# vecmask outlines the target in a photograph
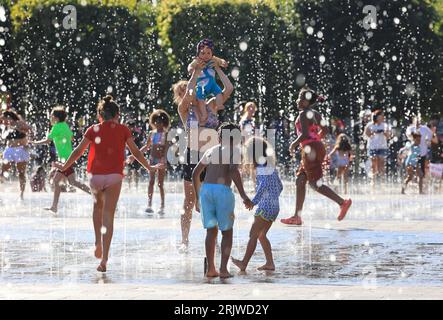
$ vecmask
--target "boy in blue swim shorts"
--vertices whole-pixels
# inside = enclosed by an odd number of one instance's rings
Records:
[[[193,183],[197,200],[195,205],[196,211],[201,212],[203,225],[207,232],[205,243],[207,263],[207,268],[206,277],[216,277],[227,278],[231,276],[227,268],[232,246],[235,200],[234,195],[231,189],[231,183],[234,182],[244,203],[247,208],[252,208],[252,203],[245,193],[238,165],[234,159],[240,159],[240,152],[239,145],[241,142],[241,133],[238,125],[230,123],[223,123],[219,129],[219,144],[207,150],[197,165],[193,172]],[[221,254],[221,259],[220,272],[217,271],[215,265],[215,250],[218,230],[222,231]],[[206,172],[205,179],[200,187],[200,174],[206,168]]]
[[[206,124],[208,117],[208,113],[206,107],[206,99],[212,95],[216,98],[215,103],[216,101],[217,110],[224,110],[223,101],[222,90],[215,80],[215,72],[214,67],[216,66],[227,67],[227,62],[223,59],[217,57],[213,55],[214,45],[212,40],[208,39],[203,39],[197,45],[197,55],[191,64],[189,64],[188,69],[189,73],[192,73],[198,63],[202,61],[207,64],[202,70],[196,81],[197,115],[200,126],[204,126]]]

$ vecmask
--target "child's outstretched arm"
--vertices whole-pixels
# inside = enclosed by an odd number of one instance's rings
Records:
[[[148,162],[144,157],[142,152],[140,150],[135,143],[133,138],[131,137],[129,137],[126,142],[127,145],[132,154],[139,163],[145,167],[145,169],[149,170],[151,169],[151,165]]]
[[[63,171],[67,170],[70,167],[77,161],[77,159],[81,157],[86,149],[89,145],[91,141],[88,138],[84,137],[80,143],[73,151],[67,160],[63,165],[55,163],[53,163],[53,166]]]
[[[237,165],[231,165],[230,170],[230,175],[232,180],[236,186],[243,201],[247,209],[252,209],[253,205],[253,204],[249,198],[246,194],[244,190],[243,183],[240,172]]]
[[[226,75],[221,69],[221,68],[216,66],[215,69],[219,77],[223,84],[222,99],[222,103],[225,103],[229,98],[233,91],[233,87],[234,88],[232,83]]]
[[[187,69],[189,74],[193,74],[191,73],[195,70],[196,66],[200,63],[199,62],[198,58],[194,58],[194,60],[189,64]]]
[[[219,66],[225,68],[228,66],[228,62],[225,60],[221,58],[214,56],[213,57],[211,60],[212,60],[214,64],[214,66]]]
[[[331,158],[333,154],[337,151],[337,147],[335,145],[334,147],[328,155],[329,158]]]
[[[31,141],[31,144],[35,145],[39,145],[48,144],[53,140],[47,138],[45,139],[44,139],[37,141]]]

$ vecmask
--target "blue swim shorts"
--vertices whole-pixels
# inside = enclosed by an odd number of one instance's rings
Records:
[[[235,202],[235,198],[231,188],[223,184],[213,184],[203,183],[200,190],[200,196],[199,201],[203,225],[205,229],[210,229],[218,226],[221,231],[226,231],[232,229],[235,217],[234,214]]]

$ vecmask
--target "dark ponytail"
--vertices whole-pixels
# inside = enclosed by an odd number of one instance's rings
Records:
[[[324,101],[324,97],[319,95],[315,91],[311,89],[307,86],[306,86],[301,89],[301,97],[303,100],[307,100],[309,102],[309,106],[313,106],[314,105],[318,102],[320,102]]]
[[[11,110],[4,111],[3,113],[3,117],[12,119],[13,121],[17,121],[21,120],[20,116],[14,111],[10,109]]]
[[[120,113],[120,108],[118,104],[116,103],[111,95],[107,95],[100,101],[97,108],[97,112],[98,116],[102,118],[104,121],[113,119],[116,115]]]

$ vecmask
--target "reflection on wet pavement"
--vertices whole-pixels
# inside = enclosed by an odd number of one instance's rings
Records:
[[[116,229],[112,247],[108,273],[99,275],[94,269],[99,262],[92,257],[92,230],[63,225],[56,226],[52,225],[45,230],[41,228],[32,228],[32,224],[12,225],[0,228],[0,282],[7,283],[190,283],[204,283],[209,281],[203,277],[204,231],[200,229],[193,230],[191,236],[191,246],[188,254],[179,254],[177,250],[178,230],[171,228],[161,228],[145,230],[126,228]],[[270,236],[277,268],[275,272],[262,272],[255,270],[265,259],[260,246],[252,259],[246,274],[240,274],[231,266],[234,278],[222,282],[229,283],[274,283],[348,285],[352,284],[373,285],[439,285],[443,284],[443,235],[435,233],[380,232],[354,229],[348,230],[306,228],[281,228],[271,229]],[[232,256],[239,257],[244,253],[249,230],[236,228]],[[208,282],[220,283],[219,279]]]

